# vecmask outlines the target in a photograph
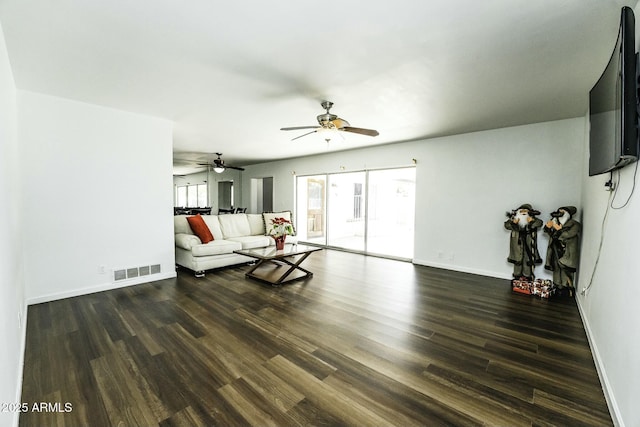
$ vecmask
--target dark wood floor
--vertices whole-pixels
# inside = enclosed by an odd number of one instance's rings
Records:
[[[315,272],[314,278],[277,288],[244,279],[245,266],[223,269],[196,280],[188,271],[179,271],[178,278],[32,306],[29,310],[22,401],[30,403],[49,402],[43,411],[21,413],[21,426],[73,426],[320,425],[397,425],[602,426],[612,424],[574,300],[543,300],[511,293],[507,281],[433,269],[395,261],[325,250],[311,256],[304,265]]]

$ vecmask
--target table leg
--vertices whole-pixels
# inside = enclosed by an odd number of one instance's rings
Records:
[[[313,276],[313,273],[299,266],[311,253],[304,253],[297,262],[293,263],[285,258],[279,260],[291,266],[276,282],[276,284],[282,283],[287,276],[297,269],[307,273],[299,278],[305,277],[309,277]]]
[[[246,274],[248,276],[250,275],[266,261],[262,259],[259,259],[253,266]]]
[[[260,259],[245,275],[245,276],[269,283],[273,285],[281,285],[289,275],[296,270],[300,270],[306,274],[289,280],[296,280],[314,276],[312,272],[300,266],[300,265],[312,252],[302,254],[297,261],[293,262],[285,258],[279,258],[276,260],[268,260]],[[290,266],[287,270],[275,280],[271,280],[266,277],[262,277],[254,273],[259,267],[266,263],[266,261],[282,266],[283,264]]]

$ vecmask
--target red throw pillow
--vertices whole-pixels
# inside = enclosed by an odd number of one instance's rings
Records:
[[[205,244],[214,240],[213,235],[200,214],[195,216],[191,216],[186,218],[192,231],[197,235],[204,245]]]

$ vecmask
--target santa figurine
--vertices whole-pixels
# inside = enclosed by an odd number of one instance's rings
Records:
[[[506,214],[508,218],[504,224],[505,228],[511,231],[510,240],[510,248],[509,255],[507,260],[514,265],[513,270],[513,278],[532,280],[534,276],[533,272],[535,265],[542,262],[537,246],[537,233],[543,224],[541,220],[536,217],[540,212],[532,208],[531,204],[523,204],[518,208]]]
[[[545,265],[545,269],[549,270],[553,272],[553,282],[559,289],[561,295],[567,295],[572,296],[574,293],[574,274],[578,266],[579,246],[579,238],[582,225],[573,218],[578,210],[573,206],[564,206],[551,213],[551,219],[544,225],[544,231],[550,236]]]

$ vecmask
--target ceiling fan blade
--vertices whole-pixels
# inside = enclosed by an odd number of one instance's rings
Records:
[[[291,140],[292,141],[296,140],[297,139],[301,138],[312,133],[313,133],[317,132],[317,128],[316,130],[314,130],[310,132],[308,132],[302,135],[296,137]]]
[[[344,119],[338,118],[337,118],[332,121],[331,122],[335,128],[342,130],[343,129],[350,126],[349,122]]]
[[[359,128],[347,126],[342,128],[341,129],[341,130],[354,133],[370,136],[378,136],[379,134],[378,130]]]
[[[222,166],[227,169],[233,169],[237,170],[244,171],[245,169],[241,167],[238,167],[227,165]]]
[[[316,129],[320,127],[320,126],[315,125],[317,126],[307,126],[291,127],[281,128],[280,130],[286,131],[291,130],[311,129]]]

